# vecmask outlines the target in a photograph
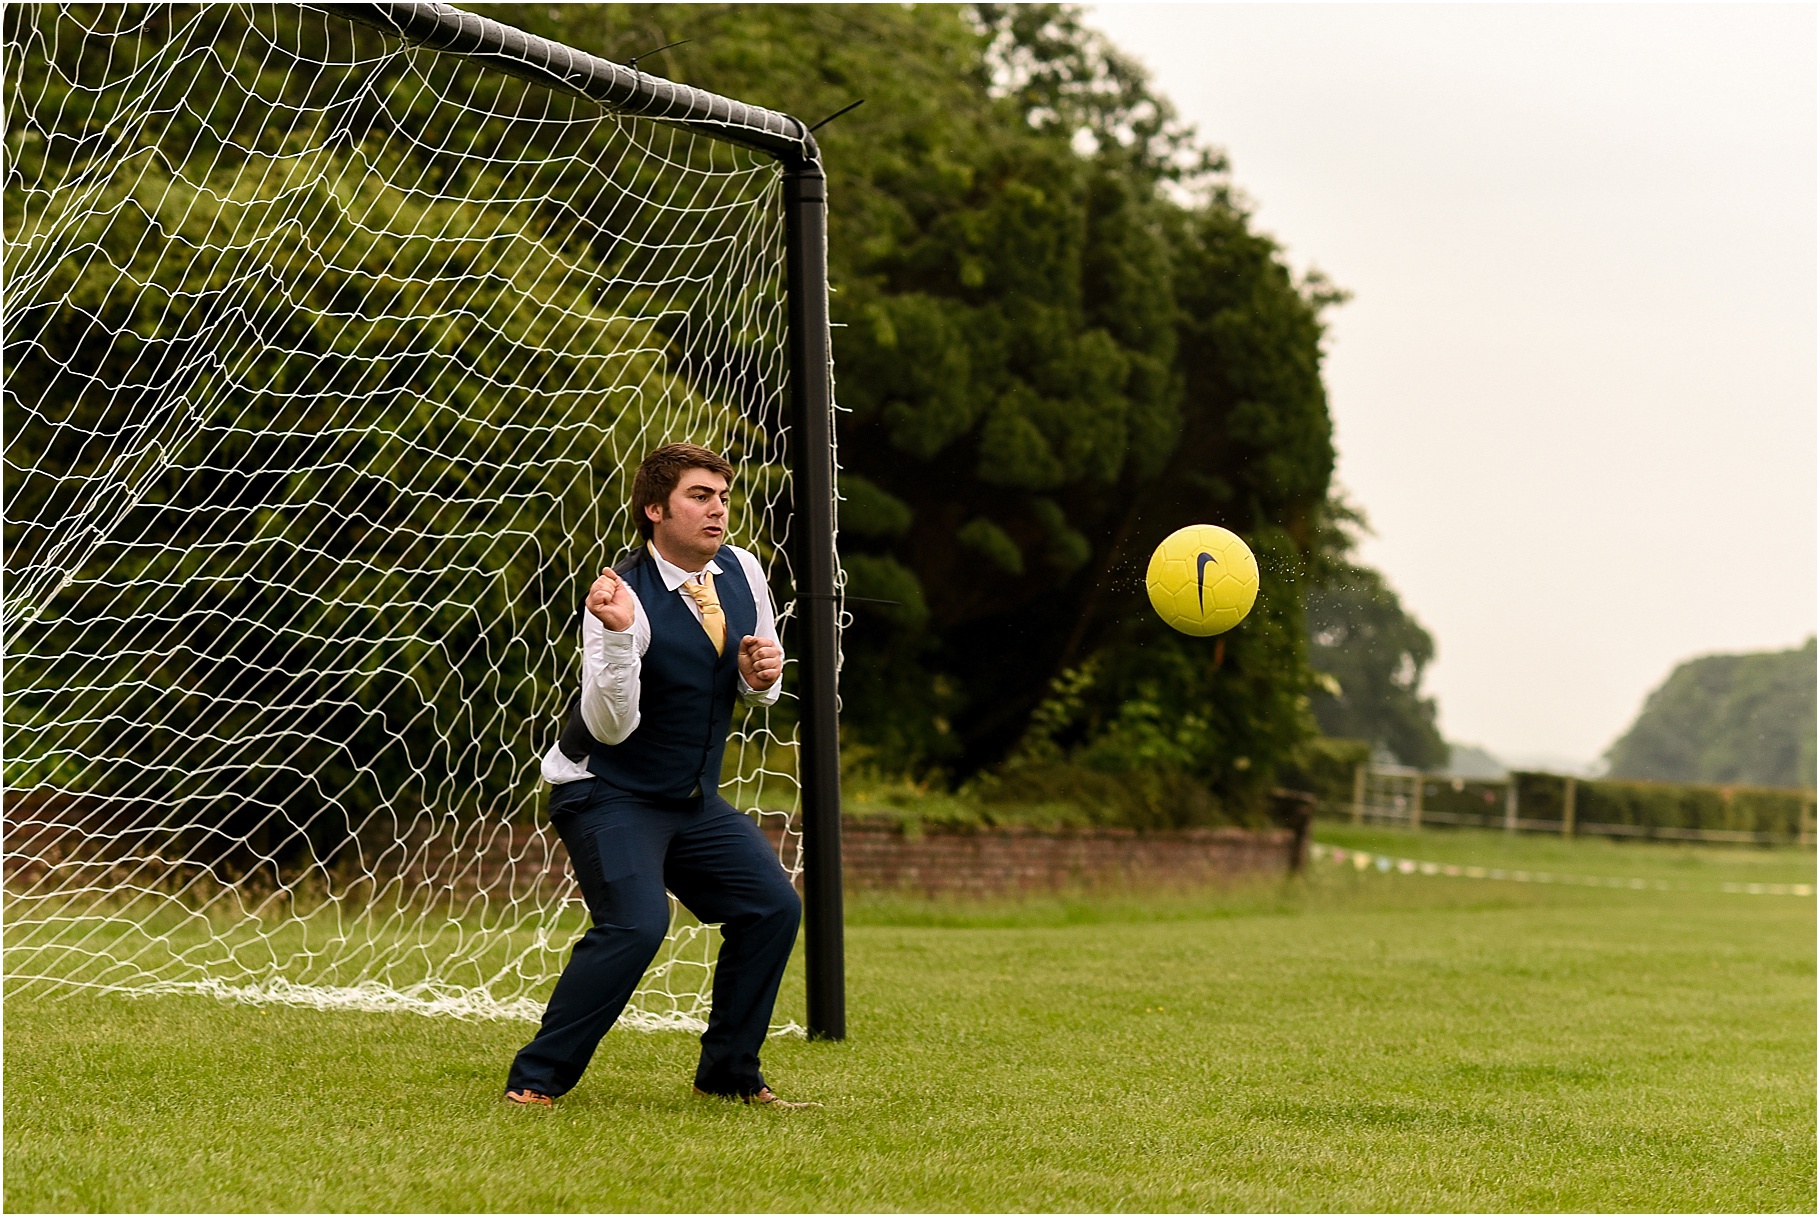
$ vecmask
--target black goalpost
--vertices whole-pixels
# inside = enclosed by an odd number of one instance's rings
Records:
[[[787,275],[791,474],[793,490],[791,563],[796,577],[797,616],[801,620],[799,757],[801,794],[808,1036],[815,1039],[845,1038],[843,913],[841,880],[839,751],[836,688],[837,635],[834,548],[833,399],[827,280],[825,175],[810,127],[793,117],[672,82],[442,3],[403,0],[399,2],[323,4],[318,7],[420,45],[462,56],[551,89],[575,94],[615,111],[636,115],[774,156],[783,168]]]

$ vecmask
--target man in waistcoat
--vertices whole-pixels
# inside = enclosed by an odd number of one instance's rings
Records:
[[[696,445],[671,443],[647,456],[634,477],[632,512],[646,544],[592,583],[582,618],[582,681],[559,741],[542,760],[542,776],[553,785],[548,812],[568,851],[591,921],[557,983],[535,1038],[516,1054],[505,1093],[513,1103],[546,1105],[575,1086],[601,1039],[617,1019],[665,938],[670,920],[666,889],[705,924],[720,923],[723,937],[695,1082],[697,1093],[785,1107],[761,1076],[759,1054],[799,924],[802,905],[775,853],[753,821],[724,800],[717,789],[734,704],[775,704],[784,661],[766,581],[754,555],[724,543],[732,468],[720,455]]]

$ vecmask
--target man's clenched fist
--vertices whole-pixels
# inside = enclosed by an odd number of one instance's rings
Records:
[[[746,636],[740,643],[738,658],[740,672],[747,686],[755,691],[762,691],[771,687],[781,676],[783,668],[783,651],[778,643],[753,636]]]
[[[610,567],[603,570],[600,576],[591,586],[586,599],[587,610],[609,629],[619,631],[628,630],[634,621],[635,594]]]

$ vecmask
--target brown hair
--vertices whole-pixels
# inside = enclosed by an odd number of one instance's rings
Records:
[[[632,513],[641,536],[648,543],[653,537],[654,525],[644,510],[649,505],[656,505],[667,511],[668,500],[684,472],[693,468],[701,468],[720,475],[730,483],[735,473],[730,463],[720,455],[702,446],[685,443],[672,443],[660,447],[647,456],[636,472],[632,494]]]

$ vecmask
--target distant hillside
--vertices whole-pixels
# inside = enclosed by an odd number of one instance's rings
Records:
[[[1803,647],[1786,651],[1707,656],[1683,662],[1650,696],[1633,726],[1606,752],[1611,776],[1621,778],[1814,787],[1816,771],[1816,643],[1811,636]]]

